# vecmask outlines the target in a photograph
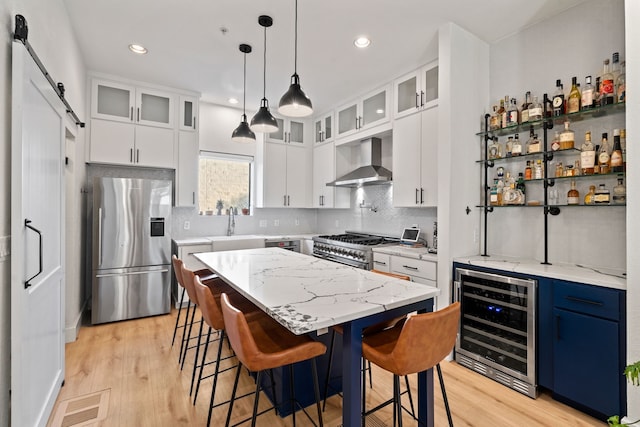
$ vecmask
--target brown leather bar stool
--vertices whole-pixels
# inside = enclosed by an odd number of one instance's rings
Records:
[[[326,403],[328,396],[329,388],[334,388],[330,386],[331,374],[336,334],[343,335],[343,328],[340,324],[332,328],[332,333],[329,350],[329,360],[325,382],[323,401],[323,412],[326,408]],[[363,331],[363,335],[370,334],[392,327],[405,318],[402,316],[370,326]],[[387,272],[373,269],[372,272],[395,278],[402,280],[410,281],[410,276]],[[369,372],[369,386],[373,387],[372,383],[371,366],[370,362],[367,362],[367,366],[363,366],[363,391],[366,380],[366,372]],[[409,386],[408,378],[405,376],[406,387],[409,394],[410,404],[412,412],[414,414],[414,409],[413,402]]]
[[[293,425],[296,426],[296,404],[293,383],[293,364],[311,359],[313,375],[314,391],[319,424],[322,427],[323,423],[319,394],[317,371],[315,358],[326,352],[326,346],[305,336],[299,336],[295,335],[271,319],[260,321],[248,322],[243,313],[233,306],[226,294],[222,294],[221,302],[226,332],[239,361],[225,426],[229,427],[238,384],[239,374],[243,365],[251,371],[257,373],[255,396],[252,417],[252,427],[256,424],[257,413],[262,374],[264,371],[289,365]],[[277,412],[277,401],[274,406]],[[271,380],[273,388],[273,374]]]
[[[363,337],[362,349],[363,357],[394,375],[394,397],[390,400],[369,411],[363,411],[363,425],[365,416],[393,402],[394,406],[394,427],[397,418],[399,426],[402,426],[402,407],[400,397],[399,377],[424,371],[436,367],[442,392],[449,425],[453,426],[451,415],[439,362],[445,358],[453,349],[458,331],[460,315],[460,303],[456,302],[436,312],[418,314],[407,317],[406,321],[400,323],[394,327]]]
[[[232,358],[233,356],[222,357],[222,351],[223,341],[225,337],[224,324],[220,301],[221,293],[228,290],[229,286],[220,279],[210,281],[205,285],[198,277],[188,270],[183,269],[185,280],[191,279],[194,284],[194,288],[200,305],[199,305],[204,321],[209,327],[200,365],[194,364],[194,374],[196,368],[199,368],[199,374],[193,404],[195,405],[200,386],[202,380],[210,377],[214,377],[210,402],[209,415],[208,417],[210,421],[212,409],[219,405],[214,405],[215,394],[217,386],[218,374],[226,371],[235,368],[235,364],[230,367],[220,370],[220,363],[225,360]],[[252,320],[267,316],[265,313],[237,292],[228,294],[234,305],[240,308],[246,313],[248,318]],[[216,363],[214,374],[203,376],[204,368],[207,365],[206,360],[207,352],[211,337],[211,334],[214,330],[219,332],[217,356],[215,361],[210,363]]]
[[[183,328],[183,332],[178,362],[183,370],[187,350],[194,347],[189,347],[190,341],[199,337],[192,336],[193,323],[194,321],[197,305],[197,297],[193,289],[192,283],[185,282],[182,272],[184,264],[182,260],[173,255],[172,258],[172,262],[174,270],[179,283],[186,292],[190,300],[187,306]]]
[[[181,289],[178,313],[175,324],[172,339],[171,346],[174,345],[176,336],[178,329],[183,329],[183,335],[187,321],[185,318],[185,325],[180,325],[179,323],[180,319],[186,291],[182,283],[181,271],[178,265],[178,259],[176,255],[172,255],[172,261],[174,273],[177,281]],[[203,269],[193,272],[204,281],[218,277],[208,269]],[[189,310],[191,305],[190,301],[186,309],[186,316],[188,319]],[[182,263],[181,259],[179,263]]]

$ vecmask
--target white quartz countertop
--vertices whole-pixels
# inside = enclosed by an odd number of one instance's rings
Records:
[[[578,264],[559,264],[545,265],[540,262],[535,260],[493,256],[489,257],[477,256],[463,257],[454,259],[455,262],[516,273],[557,279],[599,286],[616,289],[626,290],[627,286],[625,273],[624,271],[601,268],[594,268],[585,266]]]
[[[388,246],[374,247],[373,252],[383,253],[384,254],[400,256],[408,258],[428,260],[429,261],[437,262],[437,254],[429,253],[427,247],[418,248],[414,248],[403,245],[392,245]]]
[[[441,292],[435,287],[397,279],[368,271],[277,248],[264,248],[194,254],[198,259],[219,275],[242,294],[294,333],[302,334],[314,331],[432,298]]]
[[[227,241],[250,240],[296,240],[311,239],[320,234],[283,234],[281,235],[243,235],[221,236],[206,236],[189,238],[173,239],[174,243],[179,246],[207,244],[217,241]]]

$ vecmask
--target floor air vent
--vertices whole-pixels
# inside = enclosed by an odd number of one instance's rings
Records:
[[[106,418],[108,410],[110,390],[108,389],[102,391],[65,400],[59,403],[47,427],[80,427],[89,425]]]

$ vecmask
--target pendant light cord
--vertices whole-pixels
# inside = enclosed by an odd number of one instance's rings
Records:
[[[297,74],[297,49],[298,29],[298,2],[299,1],[295,0],[295,37],[294,58],[294,74]]]
[[[266,50],[267,46],[266,39],[266,27],[264,27],[264,43],[263,64],[263,99],[266,99]]]
[[[243,80],[243,116],[246,121],[246,55],[247,53],[245,51],[244,55],[244,59]]]

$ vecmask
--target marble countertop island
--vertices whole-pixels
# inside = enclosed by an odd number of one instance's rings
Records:
[[[202,262],[218,274],[242,294],[294,333],[302,334],[322,329],[432,298],[440,293],[437,288],[394,278],[278,248],[265,248],[193,254]]]

